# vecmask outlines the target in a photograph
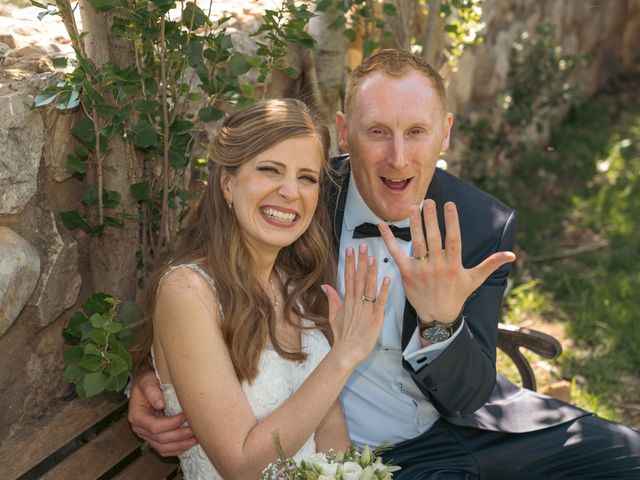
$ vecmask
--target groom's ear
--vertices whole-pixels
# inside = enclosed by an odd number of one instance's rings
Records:
[[[336,114],[336,124],[338,135],[339,146],[342,151],[347,152],[349,151],[348,147],[347,138],[347,120],[346,115],[342,112],[338,111]]]

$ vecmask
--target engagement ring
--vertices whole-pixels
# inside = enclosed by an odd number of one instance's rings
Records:
[[[375,303],[376,299],[377,298],[373,298],[367,297],[367,296],[363,294],[361,297],[362,300],[365,301],[372,303]]]

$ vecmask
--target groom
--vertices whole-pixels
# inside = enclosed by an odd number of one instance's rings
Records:
[[[514,386],[495,371],[497,325],[510,264],[515,228],[514,212],[496,200],[435,166],[440,153],[448,148],[452,119],[446,108],[446,92],[441,78],[423,59],[395,50],[385,50],[371,56],[350,75],[343,112],[336,115],[340,144],[349,154],[332,160],[338,176],[327,196],[336,248],[340,252],[338,278],[342,278],[345,247],[368,243],[370,255],[377,255],[379,274],[392,276],[392,287],[385,311],[385,322],[375,351],[356,369],[341,396],[352,440],[358,444],[376,445],[386,440],[395,446],[385,457],[404,468],[393,477],[401,479],[521,479],[588,478],[625,479],[640,478],[640,435],[628,428],[601,419],[568,404]],[[154,376],[142,375],[133,386],[129,417],[135,431],[163,455],[175,455],[196,442],[188,428],[177,429],[185,418],[155,416],[163,404]],[[407,227],[418,233],[424,217],[426,239],[421,235],[406,236]],[[392,224],[393,228],[375,228],[380,223]],[[417,207],[426,198],[421,213]]]

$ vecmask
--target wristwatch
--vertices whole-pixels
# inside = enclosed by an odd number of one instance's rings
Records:
[[[464,318],[462,311],[461,311],[457,318],[451,323],[446,324],[441,322],[435,321],[425,325],[420,325],[420,337],[432,343],[439,343],[445,341],[451,337],[461,324]]]

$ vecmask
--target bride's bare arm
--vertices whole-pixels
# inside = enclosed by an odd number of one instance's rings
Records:
[[[316,430],[315,435],[316,450],[325,453],[332,449],[337,451],[346,449],[351,443],[349,437],[348,429],[340,402],[336,400],[331,408]]]
[[[166,277],[160,290],[154,319],[156,363],[162,380],[173,384],[190,425],[203,448],[223,477],[241,479],[258,477],[264,467],[278,456],[272,434],[277,431],[286,455],[294,455],[311,434],[316,431],[335,403],[341,390],[357,364],[367,356],[375,344],[382,322],[389,282],[384,280],[377,303],[363,301],[361,296],[376,297],[376,263],[369,261],[366,248],[358,253],[358,267],[356,271],[353,251],[347,255],[345,274],[346,294],[342,305],[334,289],[327,288],[330,305],[330,317],[335,339],[331,350],[298,390],[283,404],[260,422],[255,418],[236,375],[219,327],[219,313],[214,296],[206,281],[195,272],[180,268]]]

